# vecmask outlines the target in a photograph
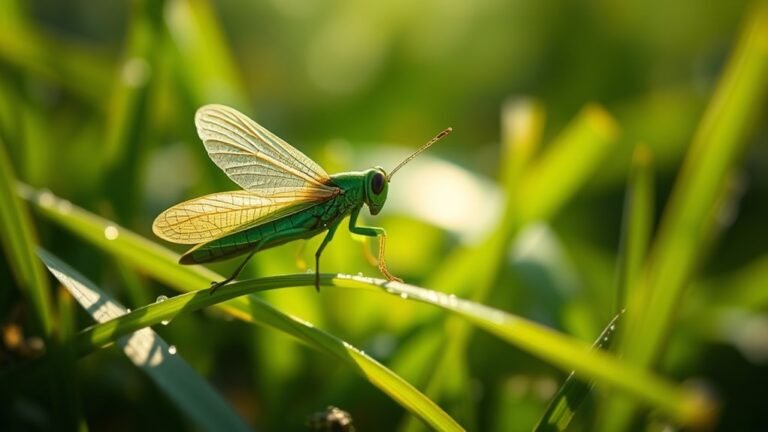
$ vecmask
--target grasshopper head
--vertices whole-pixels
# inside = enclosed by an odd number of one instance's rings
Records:
[[[375,215],[378,214],[386,201],[388,190],[388,177],[385,171],[380,167],[376,167],[366,171],[364,179],[365,202],[369,208],[371,215]]]
[[[451,132],[453,129],[449,127],[441,132],[400,163],[388,174],[383,168],[379,167],[372,168],[365,172],[364,180],[365,202],[368,206],[372,215],[378,214],[386,201],[388,190],[388,184],[396,171],[397,171],[436,142]]]

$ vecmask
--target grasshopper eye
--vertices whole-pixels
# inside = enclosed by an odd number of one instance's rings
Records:
[[[371,181],[371,190],[375,195],[379,195],[384,189],[385,179],[383,174],[377,172],[372,176]]]

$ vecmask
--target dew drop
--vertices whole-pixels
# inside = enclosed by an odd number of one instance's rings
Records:
[[[66,200],[61,200],[58,204],[57,208],[61,213],[66,214],[70,213],[72,208],[72,205],[70,201]]]
[[[55,203],[56,199],[54,195],[47,189],[40,192],[38,196],[38,202],[41,206],[46,207],[52,207]]]
[[[611,325],[610,328],[611,331],[614,331],[615,329],[615,325]]]
[[[176,349],[175,345],[170,345],[168,348],[168,353],[171,355],[175,355],[177,352],[177,347]]]
[[[130,313],[132,310],[129,308],[127,308],[126,311],[126,313]]]
[[[400,294],[400,296],[402,299],[406,299],[408,298],[408,294],[403,292],[403,293]]]
[[[118,238],[119,236],[119,232],[118,228],[112,225],[108,225],[104,230],[104,235],[107,240],[114,240]]]
[[[168,297],[164,295],[161,295],[156,298],[156,303],[160,303],[165,301],[169,298]],[[167,320],[162,320],[161,323],[163,325],[167,325],[172,321],[169,319],[165,319]]]
[[[452,307],[455,307],[458,303],[457,297],[453,294],[450,294],[448,297],[448,305]]]

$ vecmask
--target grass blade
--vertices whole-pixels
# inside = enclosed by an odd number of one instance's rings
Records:
[[[140,207],[141,176],[131,175],[140,171],[140,165],[146,159],[150,112],[150,98],[153,85],[159,73],[159,65],[162,54],[160,41],[163,35],[163,11],[165,2],[149,0],[138,0],[131,2],[131,17],[123,56],[111,93],[107,111],[105,133],[106,139],[103,151],[102,163],[104,179],[123,179],[119,181],[104,181],[103,184],[109,192],[104,194],[122,197],[112,202],[121,221],[130,220],[132,210]]]
[[[511,170],[502,174],[506,189],[506,203],[499,224],[487,238],[476,246],[459,250],[447,259],[445,267],[435,272],[435,277],[426,286],[440,287],[444,291],[460,294],[472,292],[471,300],[483,302],[491,290],[503,261],[507,246],[525,224],[550,217],[570,199],[586,181],[589,174],[609,152],[618,137],[617,127],[612,117],[602,108],[596,105],[587,106],[581,112],[555,140],[547,151],[538,159],[530,161],[537,147],[544,117],[543,110],[531,104],[528,115],[517,117],[523,119],[514,127],[528,131],[517,136],[511,133],[512,125],[505,126],[505,137],[516,141],[505,143],[508,155],[520,160],[505,162],[501,168]],[[446,338],[444,351],[430,362],[438,365],[422,365],[423,370],[432,370],[426,394],[438,400],[444,390],[442,383],[446,382],[461,360],[472,331],[465,323],[458,321],[447,325],[453,330],[448,339],[442,323],[429,329],[438,338]],[[510,120],[515,117],[510,110],[505,117]],[[406,425],[406,430],[413,430],[411,425]]]
[[[569,200],[586,183],[609,153],[619,137],[619,128],[612,116],[599,105],[587,105],[579,115],[560,135],[543,155],[531,164],[522,177],[518,207],[521,224],[549,218]]]
[[[622,233],[619,255],[619,261],[618,282],[615,309],[620,310],[626,306],[627,296],[633,296],[629,291],[637,280],[647,253],[654,221],[654,182],[651,150],[646,145],[639,145],[635,150],[632,161],[628,187],[624,205]]]
[[[463,430],[456,422],[433,402],[390,370],[353,346],[297,318],[286,315],[254,296],[246,296],[233,299],[215,306],[236,318],[281,330],[308,345],[336,358],[363,376],[370,382],[432,427],[441,430]],[[33,204],[47,217],[128,264],[180,291],[189,291],[202,287],[208,287],[211,280],[222,280],[221,276],[203,267],[188,267],[177,265],[178,255],[125,229],[118,227],[109,221],[71,205],[61,206],[62,201],[49,192],[39,193],[26,186],[20,186],[20,193]],[[314,275],[303,275],[302,282],[293,285],[313,286]]]
[[[169,350],[170,346],[151,329],[146,328],[133,332],[127,332],[116,341],[130,360],[147,374],[201,429],[214,431],[221,430],[234,430],[245,431],[249,429],[231,408],[208,383],[204,380],[179,356]],[[40,256],[50,271],[69,291],[72,295],[93,318],[100,322],[116,318],[126,313],[126,309],[88,280],[52,255],[40,250]]]
[[[578,408],[591,391],[594,385],[594,382],[585,382],[577,377],[577,371],[572,371],[551,401],[540,421],[534,430],[543,432],[548,431],[562,431],[566,430]],[[611,321],[600,334],[593,345],[593,349],[608,349],[613,342],[618,322],[621,316],[622,312],[611,320]]]
[[[748,134],[758,119],[758,114],[768,95],[768,20],[768,2],[760,1],[751,11],[739,44],[725,71],[695,136],[665,213],[658,237],[653,246],[647,273],[650,278],[646,283],[650,291],[648,301],[640,316],[634,317],[630,310],[632,330],[643,328],[643,338],[633,338],[634,343],[628,347],[628,353],[642,365],[652,364],[657,356],[674,317],[674,311],[687,281],[700,257],[699,252],[712,216],[717,199],[735,163],[748,141]]]
[[[650,251],[648,263],[637,287],[638,297],[628,308],[627,333],[621,349],[629,360],[642,367],[651,367],[657,362],[672,328],[684,290],[702,258],[713,228],[712,221],[717,208],[717,203],[739,156],[747,144],[749,135],[759,120],[768,95],[768,21],[768,2],[761,0],[748,9],[737,45],[727,64],[696,132],[662,219],[658,234]],[[635,410],[631,403],[624,398],[612,398],[606,403],[603,430],[625,430],[630,423]]]
[[[34,252],[37,241],[31,220],[25,204],[19,198],[15,192],[16,181],[12,165],[2,141],[0,141],[0,203],[0,229],[3,233],[0,239],[19,287],[28,298],[34,312],[36,321],[45,337],[49,337],[53,330],[52,305],[48,280],[41,265]]]

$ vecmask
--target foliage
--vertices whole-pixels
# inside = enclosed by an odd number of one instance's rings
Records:
[[[461,429],[510,431],[534,429],[615,430],[671,424],[742,431],[768,426],[759,408],[766,397],[766,209],[768,62],[768,1],[726,2],[692,10],[683,3],[432,2],[242,2],[198,0],[67,2],[5,0],[0,5],[0,217],[4,289],[0,290],[0,430],[113,428],[303,430],[312,414],[334,405],[350,415],[357,430]],[[188,267],[176,264],[181,249],[170,250],[151,234],[151,221],[162,210],[185,199],[234,187],[205,155],[191,122],[196,108],[207,103],[225,103],[243,111],[333,172],[390,166],[447,125],[456,132],[397,173],[382,214],[366,221],[388,229],[387,263],[406,283],[385,283],[366,259],[365,248],[341,228],[323,255],[322,288],[315,294],[311,269],[303,268],[321,239],[287,245],[257,254],[238,282],[209,295],[208,284],[231,271],[238,262]],[[619,311],[625,309],[612,350],[590,350],[589,345]]]

